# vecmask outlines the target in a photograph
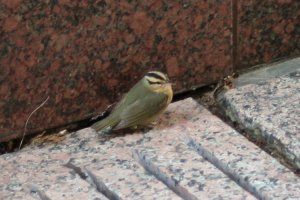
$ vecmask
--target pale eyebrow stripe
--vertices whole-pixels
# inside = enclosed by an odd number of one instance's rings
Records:
[[[146,77],[147,76],[159,79],[164,81],[167,79],[165,77],[160,74],[154,72],[151,72],[147,73]]]
[[[153,77],[149,77],[149,79],[147,76],[146,81],[147,79],[148,83],[152,85],[153,84],[162,84],[162,81],[154,78]],[[155,81],[156,80],[158,81]]]

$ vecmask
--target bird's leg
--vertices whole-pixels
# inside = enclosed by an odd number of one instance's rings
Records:
[[[154,128],[150,126],[145,126],[142,128],[142,132],[144,132],[144,133],[148,132]]]
[[[135,125],[130,127],[130,129],[134,131],[139,130],[145,133],[146,132],[150,131],[153,127],[152,127],[148,125],[150,124],[146,125],[142,124],[144,125]]]
[[[148,124],[139,125],[135,126],[135,129],[140,129],[143,133],[144,131],[144,133],[149,131],[153,129],[153,128],[152,124],[146,123]]]

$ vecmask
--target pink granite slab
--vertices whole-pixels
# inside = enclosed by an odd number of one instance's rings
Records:
[[[278,152],[286,158],[295,168],[300,170],[300,128],[299,124],[300,120],[300,108],[299,104],[300,100],[300,66],[297,64],[298,69],[286,75],[278,77],[267,77],[269,73],[270,76],[272,67],[271,67],[263,73],[264,69],[259,70],[241,78],[244,82],[248,82],[248,84],[236,87],[219,96],[219,101],[227,114],[233,120],[239,123],[244,128],[249,131],[251,136],[260,142],[267,144],[267,147]],[[282,68],[289,67],[289,61],[279,64]],[[260,70],[262,75],[261,77],[255,75],[255,73],[260,73]]]
[[[14,160],[11,162],[3,162],[5,171],[11,173],[9,169],[14,164],[17,166],[15,171],[18,176],[17,181],[20,185],[20,189],[26,194],[26,190],[23,189],[26,184],[33,184],[43,189],[46,194],[54,199],[61,199],[63,194],[64,199],[77,199],[76,195],[82,199],[93,199],[92,196],[102,196],[101,193],[94,195],[95,189],[91,180],[90,176],[88,176],[87,171],[91,172],[97,179],[105,184],[109,191],[113,193],[120,199],[180,199],[175,193],[153,176],[145,172],[145,171],[132,156],[131,147],[131,143],[135,143],[142,138],[143,134],[135,134],[130,137],[118,137],[118,142],[124,144],[118,144],[109,140],[103,143],[102,139],[96,132],[89,128],[70,134],[67,139],[55,145],[39,146],[33,146],[24,151],[24,150],[16,155],[12,154],[3,155],[3,157],[13,155],[18,161]],[[75,167],[79,168],[82,173],[65,166],[68,163],[72,163]],[[7,192],[3,195],[10,197],[17,194],[8,192],[5,186],[3,189]],[[13,180],[9,179],[3,185],[9,183],[13,183]],[[24,168],[25,168],[30,168],[23,176]],[[31,178],[32,174],[36,174],[36,180]],[[20,155],[28,160],[23,160],[19,158]],[[86,176],[83,181],[79,176]],[[31,162],[26,161],[29,160],[34,158]],[[122,146],[128,146],[127,149]],[[44,170],[38,170],[39,167]],[[66,184],[61,187],[60,184]],[[26,180],[21,177],[25,176]]]
[[[57,198],[64,194],[69,195],[64,199],[73,199],[76,194],[81,195],[90,190],[89,195],[98,194],[110,195],[116,198],[133,199],[186,199],[200,199],[205,197],[214,198],[224,197],[224,199],[252,199],[253,195],[258,198],[273,199],[298,198],[299,180],[295,175],[269,155],[264,152],[193,100],[190,98],[171,104],[165,114],[161,116],[154,128],[147,132],[134,132],[112,133],[106,136],[89,128],[68,134],[64,140],[53,144],[46,144],[29,146],[17,153],[1,155],[1,168],[6,169],[0,180],[1,190],[1,195],[12,198],[16,193],[10,191],[6,186],[18,182],[18,190],[27,195],[24,184],[33,184],[51,198],[53,194]],[[13,172],[15,179],[6,178]],[[73,168],[65,164],[72,164]]]
[[[81,179],[76,175],[71,173],[72,171],[62,165],[68,157],[68,152],[50,154],[43,149],[35,150],[29,149],[27,150],[23,150],[17,153],[7,154],[0,156],[0,167],[1,171],[0,176],[0,199],[21,199],[19,200],[28,199],[47,199],[45,198],[54,199],[87,199],[91,200],[97,198],[103,200],[108,199],[99,193],[85,181]]]
[[[183,139],[178,132],[171,127],[166,127],[167,120],[164,120],[152,130],[146,134],[142,133],[129,134],[113,138],[103,143],[103,147],[100,147],[98,152],[102,155],[94,154],[97,150],[92,149],[91,153],[85,151],[81,152],[76,152],[72,161],[75,165],[89,170],[103,182],[107,184],[109,188],[121,198],[130,199],[137,199],[143,197],[143,199],[153,198],[160,199],[175,199],[174,195],[171,190],[167,191],[157,180],[154,175],[150,176],[144,173],[139,164],[132,156],[134,149],[143,152],[141,153],[149,152],[153,155],[161,157],[159,161],[150,160],[161,169],[161,166],[171,168],[175,165],[184,174],[182,182],[176,180],[179,173],[175,171],[170,171],[162,169],[161,173],[178,183],[178,188],[174,190],[184,197],[208,198],[212,199],[220,197],[226,199],[253,199],[253,196],[239,186],[233,181],[215,167],[206,161],[192,150],[188,148]],[[81,135],[89,135],[91,140],[84,143],[82,148],[87,147],[96,146],[99,141],[99,137],[95,132],[90,129],[85,129],[77,133]],[[184,151],[181,154],[176,151]],[[161,129],[163,126],[166,130]]]
[[[139,152],[139,157],[144,157],[144,162],[150,162],[157,166],[161,173],[165,174],[173,180],[177,184],[184,188],[199,199],[257,199],[237,184],[221,171],[198,154],[189,148],[184,141],[185,132],[178,131],[178,129],[168,129],[162,130],[158,129],[146,134],[152,137],[151,141],[137,147],[137,151]]]
[[[186,140],[188,145],[201,155],[206,158],[226,174],[231,177],[242,186],[259,198],[264,199],[300,199],[300,186],[299,177],[282,165],[274,158],[249,141],[243,136],[224,123],[221,119],[217,118],[205,109],[195,103],[194,104],[194,112],[199,114],[194,116],[189,116],[189,120],[184,127],[178,125],[179,131],[188,132],[188,135]],[[187,109],[184,104],[182,107],[183,111]]]
[[[103,144],[99,146],[99,135],[90,129],[84,129],[76,134],[84,134],[91,139],[81,146],[81,150],[86,148],[86,151],[83,150],[73,153],[70,158],[75,166],[79,167],[85,171],[90,171],[95,178],[105,184],[107,188],[119,198],[124,199],[170,199],[181,199],[165,185],[155,178],[153,175],[146,173],[142,166],[140,166],[132,156],[131,148],[132,149],[131,143],[134,142],[135,144],[142,138],[142,134],[131,135],[124,137],[117,137],[117,142],[113,140],[107,141]]]

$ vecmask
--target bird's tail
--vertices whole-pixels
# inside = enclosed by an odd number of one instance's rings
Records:
[[[113,129],[117,123],[117,120],[110,116],[109,116],[104,119],[98,122],[94,123],[91,127],[97,131],[99,131],[109,128]]]

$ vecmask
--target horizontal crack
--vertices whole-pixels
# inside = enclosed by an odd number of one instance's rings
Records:
[[[133,150],[132,153],[133,153],[133,157],[142,165],[144,169],[154,176],[160,181],[173,191],[175,193],[182,198],[186,200],[197,200],[198,198],[192,194],[185,188],[179,185],[178,181],[175,180],[165,174],[160,171],[158,167],[153,164],[150,160],[146,158],[146,156],[141,154],[141,153],[136,150]]]
[[[251,185],[248,181],[243,178],[242,178],[233,170],[228,167],[228,165],[219,160],[215,155],[206,149],[200,144],[196,143],[192,138],[188,137],[185,140],[186,144],[193,150],[197,152],[197,153],[216,167],[234,181],[241,187],[253,195],[257,198],[263,200],[268,200],[269,198],[259,193],[256,189],[256,188]]]

